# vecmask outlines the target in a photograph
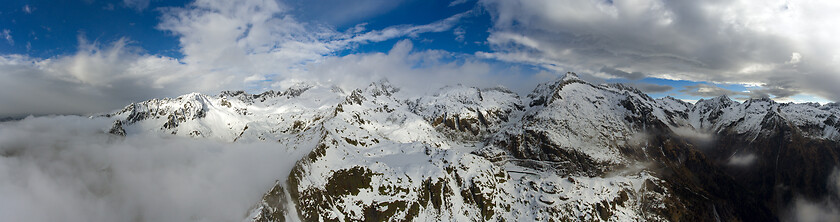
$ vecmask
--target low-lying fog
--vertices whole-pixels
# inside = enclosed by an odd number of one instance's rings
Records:
[[[0,123],[0,209],[0,221],[241,221],[276,179],[284,178],[295,159],[276,143],[263,143],[237,144],[173,137],[133,136],[123,138],[104,133],[110,121],[81,117],[65,116],[30,118],[17,122]]]

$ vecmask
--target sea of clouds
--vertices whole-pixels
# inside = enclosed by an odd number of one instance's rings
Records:
[[[231,143],[175,137],[147,136],[119,137],[105,133],[110,123],[107,119],[93,119],[75,116],[28,118],[15,122],[0,123],[0,209],[0,221],[240,221],[246,218],[249,211],[277,179],[284,178],[296,158],[276,143]]]

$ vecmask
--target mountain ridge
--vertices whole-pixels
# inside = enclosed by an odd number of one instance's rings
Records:
[[[115,119],[109,132],[123,136],[141,133],[171,134],[179,136],[210,138],[227,142],[275,141],[285,149],[311,151],[295,165],[288,178],[281,178],[266,194],[249,217],[256,221],[311,220],[495,220],[525,218],[536,220],[562,219],[575,220],[777,220],[792,198],[778,198],[791,195],[771,189],[750,189],[804,181],[794,176],[788,176],[771,184],[747,176],[729,163],[735,154],[744,150],[768,150],[754,145],[769,141],[784,144],[794,140],[809,145],[801,158],[829,156],[807,172],[807,183],[791,190],[817,190],[806,195],[812,199],[829,193],[817,183],[827,180],[831,171],[824,168],[838,163],[836,147],[840,138],[840,106],[780,103],[765,99],[752,99],[739,104],[725,96],[701,100],[694,104],[667,97],[654,99],[635,88],[620,84],[593,85],[570,73],[558,80],[540,84],[524,98],[504,88],[478,88],[459,85],[445,87],[433,94],[408,98],[386,80],[372,83],[367,87],[350,91],[314,84],[299,84],[281,92],[270,91],[259,94],[226,91],[214,97],[193,93],[179,97],[135,103],[103,117]],[[755,171],[775,174],[789,172],[760,163]],[[763,162],[772,156],[759,154],[758,161]]]

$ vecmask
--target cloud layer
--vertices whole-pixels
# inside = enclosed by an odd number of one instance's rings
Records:
[[[737,1],[675,1],[653,0],[612,1],[590,0],[539,0],[533,1],[481,0],[492,16],[494,25],[488,41],[495,51],[477,53],[484,57],[539,65],[549,69],[588,72],[606,78],[618,77],[632,79],[648,77],[721,83],[760,85],[763,94],[784,97],[800,93],[810,93],[834,100],[840,99],[840,77],[837,51],[840,47],[840,40],[828,36],[837,36],[839,30],[823,28],[840,20],[840,16],[831,12],[840,9],[840,3],[829,1],[810,1],[806,2],[741,0]]]
[[[299,154],[292,154],[272,143],[231,144],[211,141],[148,136],[118,137],[104,133],[101,127],[109,125],[108,121],[81,117],[41,117],[25,119],[19,122],[0,124],[0,182],[0,220],[5,221],[239,221],[247,216],[248,211],[277,178],[284,178]]]

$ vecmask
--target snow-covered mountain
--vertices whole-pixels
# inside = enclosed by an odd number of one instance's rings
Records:
[[[316,83],[300,84],[280,92],[271,91],[254,95],[241,92],[224,92],[214,97],[195,93],[171,99],[158,99],[132,104],[119,111],[100,117],[114,119],[109,132],[123,136],[138,134],[169,134],[230,142],[277,141],[277,148],[309,153],[297,162],[287,178],[280,178],[256,205],[248,220],[260,221],[435,220],[475,221],[480,220],[595,221],[774,220],[790,200],[778,201],[777,197],[807,189],[818,189],[805,195],[815,198],[828,192],[824,185],[833,166],[837,166],[840,140],[840,107],[836,104],[781,104],[763,98],[739,103],[724,97],[702,100],[693,105],[670,97],[654,99],[634,88],[619,84],[596,85],[581,80],[572,72],[563,78],[541,84],[524,98],[502,87],[482,89],[460,85],[445,87],[432,94],[418,97],[407,95],[386,81],[375,82],[366,88],[349,91]],[[755,172],[788,175],[781,167],[769,167],[773,157],[778,165],[781,146],[799,155],[790,164],[800,164],[799,159],[820,158],[819,165],[806,169],[808,178],[791,176],[767,178],[740,177],[747,172],[730,164],[731,159],[745,153],[757,156]],[[760,189],[786,184],[789,190]],[[778,149],[765,147],[768,143],[781,144]]]

